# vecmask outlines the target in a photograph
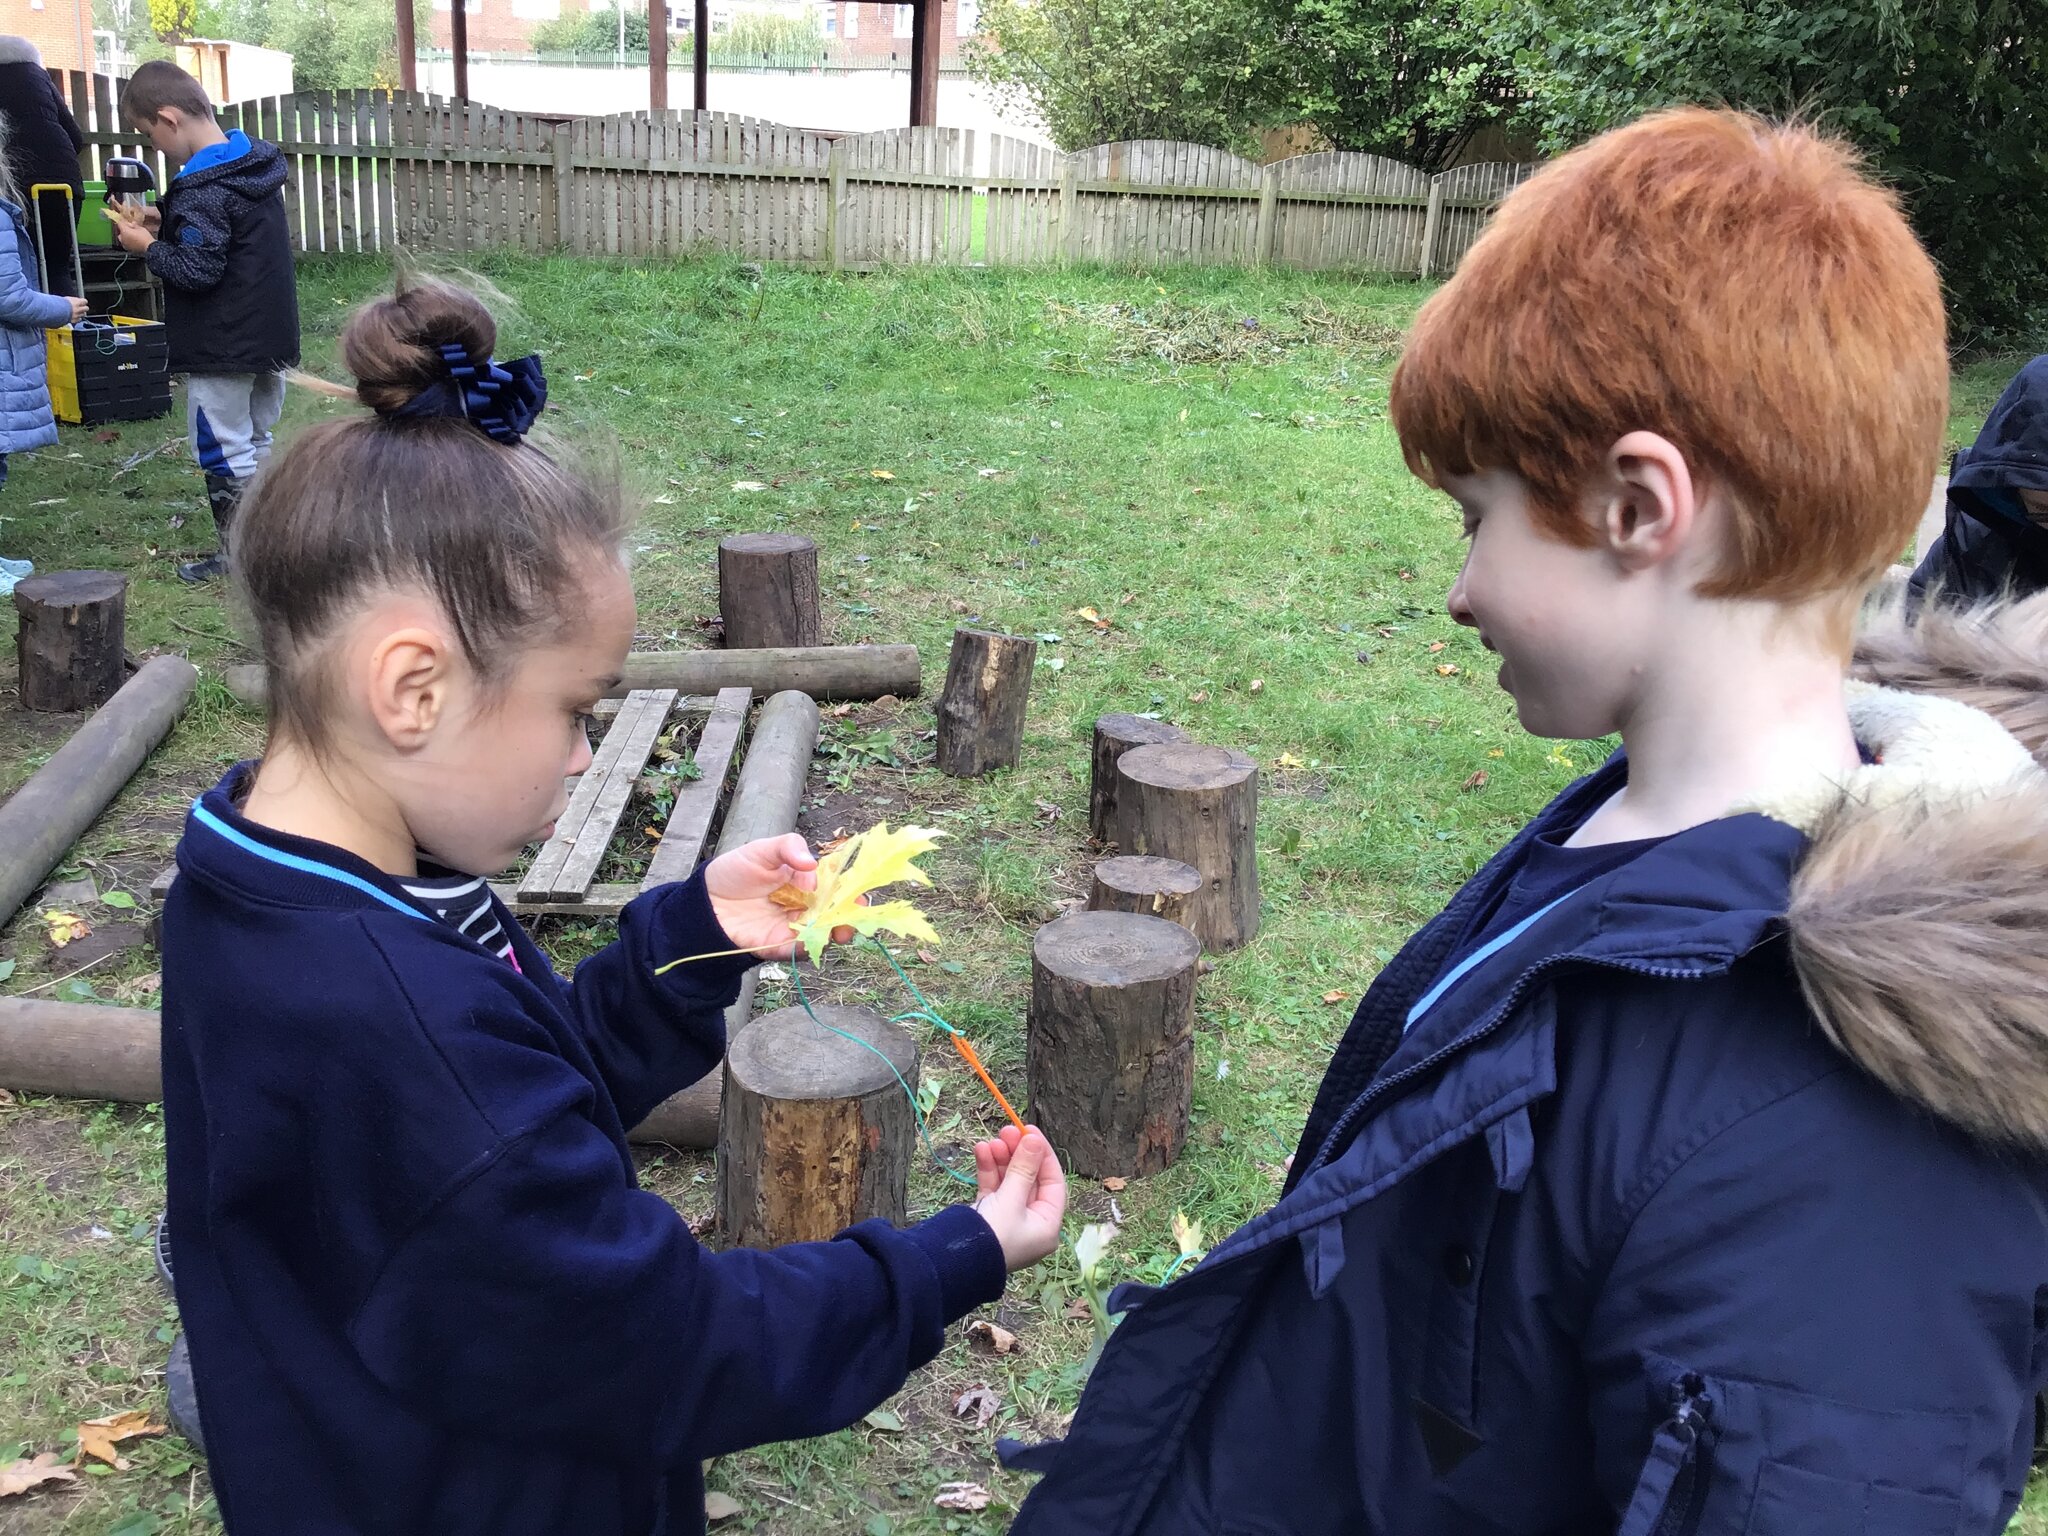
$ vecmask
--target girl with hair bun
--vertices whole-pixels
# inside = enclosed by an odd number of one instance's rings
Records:
[[[796,834],[749,844],[628,905],[616,940],[563,981],[486,884],[564,809],[563,779],[588,767],[587,716],[617,684],[634,630],[634,593],[620,552],[629,521],[619,486],[527,441],[547,394],[538,358],[498,363],[493,318],[469,293],[422,281],[367,305],[348,325],[342,348],[369,414],[308,429],[266,467],[241,508],[231,557],[269,673],[269,739],[261,761],[239,765],[192,807],[164,920],[164,1099],[176,1285],[217,1497],[230,1532],[637,1533],[703,1531],[702,1459],[771,1440],[821,1434],[859,1420],[937,1351],[950,1321],[1000,1295],[1007,1271],[1042,1259],[1056,1244],[1065,1183],[1042,1135],[1012,1131],[977,1148],[980,1198],[904,1230],[870,1221],[826,1243],[711,1254],[674,1209],[638,1187],[625,1132],[665,1097],[715,1068],[724,1050],[722,1015],[750,964],[791,954],[793,934],[771,891],[815,884],[816,858]],[[748,953],[655,973],[667,959],[731,949]]]

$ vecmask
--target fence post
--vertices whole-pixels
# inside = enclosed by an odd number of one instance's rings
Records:
[[[1077,234],[1077,162],[1071,154],[1063,157],[1060,170],[1059,207],[1059,258],[1061,266],[1072,264]]]
[[[1262,169],[1255,241],[1255,264],[1262,268],[1270,265],[1275,238],[1277,199],[1277,167],[1269,164]]]
[[[562,252],[576,253],[578,231],[572,219],[574,174],[570,123],[563,122],[552,125],[551,134],[557,213],[557,245]]]
[[[1431,178],[1427,206],[1420,264],[1420,276],[1427,280],[1433,273],[1435,250],[1441,222],[1444,196],[1444,173],[1438,173]]]
[[[843,138],[834,138],[828,152],[828,194],[825,239],[828,269],[836,274],[843,269],[843,256],[841,240],[842,205],[846,192],[846,152]]]

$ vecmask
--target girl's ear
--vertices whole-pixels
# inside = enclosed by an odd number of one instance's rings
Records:
[[[1698,496],[1691,469],[1682,451],[1667,438],[1652,432],[1634,431],[1619,439],[1607,453],[1607,482],[1598,490],[1601,501],[1596,529],[1600,540],[1626,571],[1641,571],[1666,563],[1683,550],[1691,539],[1698,517]]]
[[[453,660],[446,638],[429,627],[413,626],[389,632],[375,646],[369,656],[369,712],[376,726],[395,750],[409,754],[427,745],[448,706]]]

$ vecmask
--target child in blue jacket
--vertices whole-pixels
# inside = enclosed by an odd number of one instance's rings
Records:
[[[553,829],[567,778],[590,765],[586,715],[617,683],[635,627],[619,492],[523,439],[546,395],[537,359],[494,361],[495,325],[469,294],[418,284],[359,312],[342,343],[369,415],[309,429],[260,476],[234,533],[234,562],[268,667],[270,734],[262,761],[237,767],[190,812],[164,917],[163,1063],[170,1230],[212,1480],[231,1533],[627,1536],[704,1530],[703,1457],[852,1424],[938,1350],[950,1321],[999,1297],[1008,1271],[1041,1259],[1056,1244],[1065,1183],[1042,1135],[1011,1132],[976,1149],[981,1198],[905,1229],[865,1222],[829,1242],[710,1254],[671,1205],[637,1186],[626,1130],[722,1059],[722,1015],[749,964],[790,953],[792,931],[771,892],[815,883],[816,861],[795,835],[748,844],[627,905],[617,939],[563,982],[484,881]]]
[[[45,331],[85,316],[86,301],[43,292],[34,245],[18,189],[7,164],[4,129],[0,129],[0,486],[5,486],[8,455],[57,443],[58,435],[47,383]]]
[[[1950,469],[1945,527],[1910,578],[1910,599],[1916,605],[1929,598],[1963,607],[2008,595],[2022,596],[2048,589],[2048,354],[2026,363],[2002,393],[1972,446],[1957,452]]]
[[[1336,1048],[1278,1202],[1164,1291],[1130,1294],[1063,1444],[1020,1453],[1047,1473],[1019,1514],[1014,1536],[1997,1536],[2026,1487],[2035,1392],[2048,1377],[2048,847],[2047,600],[1872,635],[1852,682],[1850,633],[1862,598],[1912,533],[1944,434],[1948,375],[1939,279],[1889,195],[1865,180],[1849,150],[1808,128],[1692,109],[1645,118],[1555,161],[1506,199],[1454,278],[1422,307],[1392,385],[1392,419],[1412,469],[1459,504],[1469,546],[1448,607],[1493,652],[1524,729],[1564,740],[1619,734],[1624,750],[1558,798],[1386,965]]]

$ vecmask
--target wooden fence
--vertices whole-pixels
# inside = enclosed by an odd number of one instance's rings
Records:
[[[412,93],[359,91],[266,98],[221,109],[221,123],[275,143],[287,156],[285,199],[294,240],[302,252],[527,250],[630,257],[676,256],[705,251],[840,270],[903,264],[1186,263],[1430,273],[1454,269],[1500,198],[1534,169],[1516,164],[1472,165],[1434,176],[1384,157],[1340,152],[1307,155],[1264,166],[1212,147],[1159,141],[1118,142],[1068,154],[1003,135],[986,136],[986,169],[978,168],[974,132],[941,126],[838,136],[715,113],[642,112],[609,117],[549,118]],[[52,71],[88,141],[80,159],[92,180],[109,154],[141,155],[165,182],[163,162],[114,118],[118,81]],[[987,199],[982,237],[974,232],[976,196]]]

